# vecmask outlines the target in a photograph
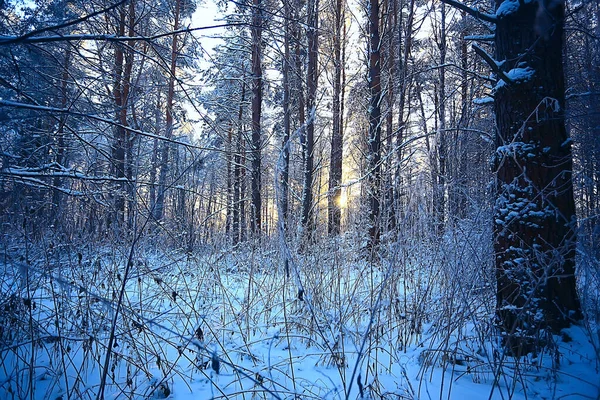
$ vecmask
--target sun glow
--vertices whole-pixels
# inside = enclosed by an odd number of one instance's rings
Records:
[[[343,209],[347,208],[348,202],[347,192],[346,192],[345,188],[342,188],[341,191],[340,195],[338,198],[338,206]]]

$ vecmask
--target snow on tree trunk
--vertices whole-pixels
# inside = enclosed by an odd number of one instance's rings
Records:
[[[571,145],[565,128],[564,113],[564,82],[562,57],[564,6],[562,1],[540,1],[522,2],[497,0],[496,57],[502,72],[495,89],[496,135],[496,152],[494,160],[496,175],[496,200],[494,212],[494,244],[497,281],[497,318],[504,345],[511,354],[519,356],[543,346],[547,332],[556,332],[582,317],[576,291],[575,278],[576,217],[573,195]]]

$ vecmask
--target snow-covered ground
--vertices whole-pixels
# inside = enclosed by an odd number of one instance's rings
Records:
[[[439,259],[435,250],[421,249],[422,258],[398,251],[371,265],[347,249],[324,246],[297,257],[287,278],[276,250],[204,251],[200,256],[175,252],[137,251],[127,271],[128,250],[58,248],[42,254],[29,264],[15,255],[3,258],[0,303],[0,399],[96,399],[105,373],[105,398],[247,399],[598,399],[600,395],[599,332],[596,326],[575,326],[554,338],[547,353],[519,360],[504,356],[495,344],[490,320],[494,293],[483,277],[486,271],[464,268],[450,257]],[[113,345],[107,361],[107,346],[113,333]],[[122,303],[115,316],[122,288]]]

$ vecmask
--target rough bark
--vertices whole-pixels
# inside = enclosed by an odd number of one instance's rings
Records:
[[[544,344],[546,331],[556,332],[582,317],[575,284],[576,217],[573,196],[571,146],[565,127],[564,112],[565,101],[562,53],[563,40],[564,4],[560,1],[544,6],[539,0],[521,4],[516,8],[508,8],[502,0],[497,0],[496,59],[504,62],[501,67],[512,82],[499,81],[495,90],[495,107],[497,128],[495,161],[496,177],[496,200],[494,214],[494,244],[497,280],[497,317],[504,344],[512,354],[518,356],[534,350]]]

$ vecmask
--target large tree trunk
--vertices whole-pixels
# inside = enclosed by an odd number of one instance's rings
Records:
[[[262,101],[262,25],[262,0],[253,0],[251,37],[252,39],[252,144],[252,160],[251,193],[252,202],[251,209],[251,226],[252,234],[258,236],[261,230],[261,213],[262,209],[261,186],[261,123]]]
[[[379,21],[379,11],[380,7],[379,0],[369,0],[369,70],[368,79],[370,96],[369,113],[369,120],[367,164],[368,184],[367,194],[369,202],[369,243],[371,248],[375,247],[379,243],[380,235],[380,214],[381,158],[380,150],[381,144],[381,110],[380,106],[381,96],[381,75],[380,44]]]
[[[334,60],[333,109],[333,125],[331,141],[331,148],[329,178],[328,215],[328,233],[331,235],[339,235],[341,226],[341,193],[342,171],[343,149],[343,140],[341,106],[342,88],[341,84],[342,70],[344,67],[342,63],[341,51],[343,36],[343,4],[342,0],[336,0],[335,6],[334,17],[335,24],[333,33],[334,49]]]
[[[497,0],[496,59],[504,62],[501,67],[504,72],[495,90],[495,109],[497,126],[495,164],[497,178],[494,217],[494,244],[497,280],[497,317],[504,344],[513,355],[522,355],[544,344],[546,329],[555,333],[582,317],[575,284],[576,217],[573,196],[571,146],[565,127],[564,112],[565,98],[562,54],[563,42],[564,6],[562,0],[550,3],[535,1],[520,4],[516,7],[507,7],[508,1]]]

